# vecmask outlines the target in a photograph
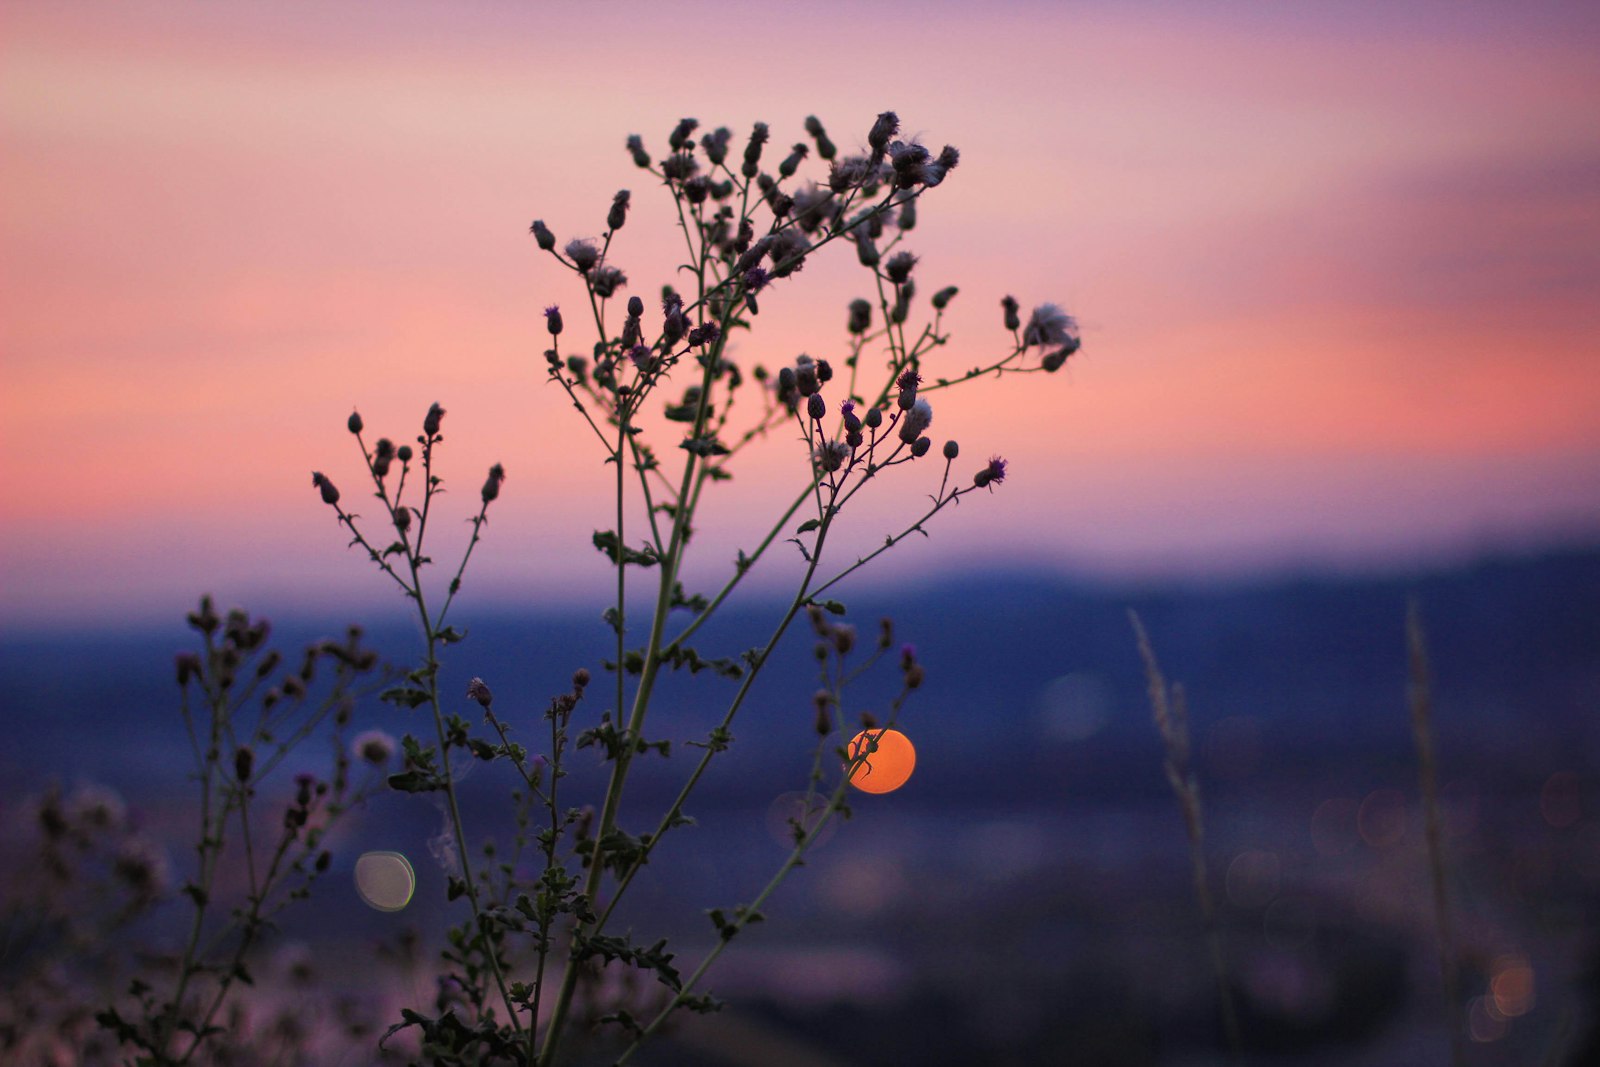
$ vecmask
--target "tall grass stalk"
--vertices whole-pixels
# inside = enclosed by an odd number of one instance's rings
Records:
[[[1182,685],[1167,683],[1146,631],[1137,613],[1130,609],[1128,613],[1145,671],[1152,714],[1163,743],[1165,772],[1183,815],[1188,839],[1194,884],[1204,926],[1217,987],[1219,1009],[1228,1050],[1235,1061],[1241,1056],[1242,1043],[1231,983],[1210,889],[1204,850],[1204,825],[1198,780],[1192,768],[1186,697]]]
[[[1459,979],[1446,877],[1438,799],[1437,766],[1432,730],[1432,689],[1425,634],[1417,601],[1413,598],[1408,604],[1406,623],[1408,654],[1408,700],[1412,727],[1418,754],[1419,783],[1423,806],[1437,936],[1438,960],[1445,1006],[1445,1020],[1450,1033],[1451,1061],[1454,1067],[1462,1067],[1465,1061],[1464,1028],[1459,993]]]

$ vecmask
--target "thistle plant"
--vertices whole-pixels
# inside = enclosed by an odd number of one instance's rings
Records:
[[[682,289],[664,285],[657,302],[632,293],[620,257],[633,196],[624,188],[610,198],[599,238],[560,240],[542,218],[530,226],[536,248],[572,274],[581,313],[544,308],[546,381],[570,402],[607,471],[608,516],[591,541],[613,567],[604,619],[612,651],[598,664],[575,664],[538,723],[495,706],[492,676],[447,693],[439,683],[445,650],[466,637],[448,619],[507,473],[496,463],[480,488],[468,542],[447,579],[433,580],[430,532],[441,518],[443,407],[431,405],[414,444],[369,439],[360,414],[348,418],[377,511],[361,515],[328,475],[314,472],[311,483],[355,546],[408,601],[422,629],[421,660],[380,696],[408,712],[425,709],[432,723],[400,741],[402,764],[386,781],[393,790],[441,795],[451,827],[446,892],[461,910],[441,956],[449,972],[431,1009],[407,1008],[383,1040],[416,1040],[421,1059],[438,1064],[503,1063],[556,1067],[596,1039],[622,1064],[681,1011],[714,1012],[721,1004],[701,986],[714,961],[749,928],[834,819],[850,816],[849,789],[871,775],[879,746],[925,678],[925,666],[885,618],[863,642],[837,595],[844,581],[964,499],[1008,480],[1004,458],[968,463],[954,439],[934,447],[936,394],[975,379],[1057,371],[1080,346],[1073,319],[1051,303],[1026,317],[1011,295],[1000,301],[1006,343],[965,370],[936,369],[935,356],[951,342],[943,317],[959,290],[947,284],[920,301],[925,267],[909,246],[923,199],[952,177],[961,155],[901,137],[898,117],[886,111],[874,119],[857,154],[843,155],[815,116],[803,122],[807,140],[772,150],[769,126],[759,122],[739,144],[726,126],[703,132],[694,118],[678,122],[658,157],[639,135],[625,142],[634,165],[671,200],[683,244]],[[787,855],[745,902],[708,907],[713,947],[684,969],[666,942],[619,930],[619,906],[663,842],[694,824],[688,807],[710,767],[735,745],[734,724],[789,631],[810,625],[820,685],[809,701],[816,743],[793,772],[806,785]],[[719,587],[697,592],[684,585],[700,508],[727,484],[740,454],[765,443],[793,449],[793,494],[760,536],[734,556]],[[843,335],[827,357],[801,354],[774,364],[746,356],[763,305],[789,301],[805,266],[833,254],[858,264],[866,293],[844,308]],[[801,574],[758,645],[729,649],[691,644],[758,564],[793,547]],[[837,558],[843,513],[861,492],[901,479],[919,485],[928,499],[870,551]],[[657,737],[651,712],[668,674],[710,675],[723,712],[704,735]],[[457,789],[467,764],[495,764],[509,792],[514,848],[507,856],[465,820]],[[624,806],[635,764],[675,752],[691,756],[674,799],[659,813]],[[861,706],[855,683],[870,673],[897,675],[897,689],[875,712]],[[576,796],[567,778],[575,759],[598,760],[606,782],[594,796]]]
[[[136,1063],[165,1066],[215,1062],[221,1047],[237,1058],[246,1037],[223,1009],[240,987],[253,985],[251,956],[286,907],[307,897],[332,863],[323,838],[336,822],[383,785],[379,772],[394,747],[387,735],[372,731],[347,744],[345,734],[365,677],[378,667],[377,654],[363,647],[361,629],[352,626],[343,641],[325,640],[307,645],[296,664],[267,646],[271,625],[237,610],[220,617],[208,596],[187,619],[202,641],[202,652],[179,653],[174,666],[199,792],[196,871],[179,890],[190,918],[181,949],[131,980],[124,1003],[106,1007],[95,1018],[125,1048],[136,1050]],[[325,736],[332,742],[331,767],[325,774],[297,773],[287,800],[265,799],[280,791],[267,784],[290,765],[290,754],[312,738]],[[153,896],[166,865],[146,861],[138,881]],[[123,859],[116,872],[130,879],[138,869]]]

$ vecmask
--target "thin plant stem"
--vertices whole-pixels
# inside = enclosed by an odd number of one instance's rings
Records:
[[[1451,1062],[1455,1067],[1462,1067],[1465,1061],[1464,1030],[1459,994],[1459,981],[1446,874],[1438,799],[1437,765],[1432,728],[1432,692],[1429,661],[1419,605],[1413,597],[1408,604],[1406,622],[1408,654],[1408,700],[1412,727],[1418,754],[1419,785],[1422,798],[1436,928],[1438,961],[1444,1000],[1445,1021],[1450,1033]]]
[[[1227,964],[1209,885],[1209,878],[1204,853],[1204,824],[1198,781],[1189,763],[1190,745],[1186,700],[1182,686],[1168,686],[1140,617],[1130,609],[1128,614],[1145,669],[1150,705],[1165,750],[1165,771],[1183,814],[1188,839],[1193,881],[1204,925],[1217,988],[1220,1015],[1230,1055],[1236,1062],[1242,1054],[1242,1041]]]

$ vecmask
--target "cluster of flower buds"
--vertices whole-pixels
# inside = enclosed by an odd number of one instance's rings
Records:
[[[1040,349],[1040,367],[1048,372],[1057,371],[1081,346],[1076,320],[1057,305],[1052,303],[1041,304],[1033,310],[1024,329],[1020,315],[1020,306],[1013,296],[1007,295],[1001,301],[1004,328],[1014,334],[1020,332],[1020,343],[1024,350],[1030,347]]]
[[[777,400],[792,410],[797,410],[800,400],[809,398],[818,393],[822,385],[830,381],[833,376],[832,366],[825,360],[817,360],[805,353],[797,357],[794,365],[780,369],[777,380]]]
[[[916,689],[920,687],[924,679],[924,669],[918,660],[915,646],[909,643],[902,645],[899,663],[905,687],[909,689]]]

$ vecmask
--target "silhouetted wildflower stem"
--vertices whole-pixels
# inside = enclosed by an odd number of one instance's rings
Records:
[[[630,295],[622,324],[607,320],[628,277],[609,259],[632,202],[628,189],[614,194],[601,238],[559,241],[541,219],[529,228],[538,248],[580,278],[597,342],[564,355],[561,307],[545,307],[548,378],[562,388],[613,465],[611,530],[596,530],[592,541],[617,570],[604,620],[613,628],[611,706],[576,737],[576,748],[594,747],[610,768],[598,806],[560,810],[557,801],[569,718],[588,677],[550,706],[551,755],[530,760],[480,678],[467,687],[494,733],[480,738],[444,706],[438,687],[440,648],[463,638],[444,622],[504,474],[496,465],[442,610],[431,618],[423,590],[424,537],[438,485],[433,453],[443,409],[432,406],[419,441],[423,499],[415,507],[402,500],[413,456],[384,439],[366,449],[359,414],[349,420],[396,538],[388,547],[364,534],[329,480],[318,472],[312,482],[359,546],[415,603],[426,634],[423,663],[383,698],[406,708],[430,705],[436,742],[405,738],[406,768],[388,779],[396,789],[444,792],[456,850],[448,895],[468,897],[472,924],[454,931],[444,958],[456,969],[433,1018],[408,1008],[389,1033],[417,1026],[426,1055],[555,1066],[578,1020],[607,1006],[581,989],[598,962],[651,973],[674,992],[668,1008],[644,1027],[624,1007],[599,1017],[644,1039],[675,1009],[716,1010],[712,997],[690,992],[723,948],[708,953],[685,985],[662,941],[646,946],[605,931],[614,911],[664,837],[690,821],[683,809],[714,758],[734,740],[729,729],[798,613],[807,610],[819,635],[824,688],[805,804],[819,797],[830,736],[844,729],[844,687],[884,655],[892,628],[884,626],[877,653],[856,671],[845,664],[855,629],[825,621],[846,607],[818,597],[972,491],[1004,482],[1007,463],[995,456],[964,486],[951,478],[959,445],[948,440],[932,507],[884,545],[821,582],[828,546],[842,508],[870,482],[931,452],[933,407],[917,394],[920,362],[945,342],[942,311],[958,290],[949,285],[933,294],[931,323],[912,322],[917,257],[900,246],[916,221],[917,201],[956,167],[960,154],[948,145],[936,156],[913,138],[900,141],[898,117],[883,111],[873,123],[862,154],[841,158],[814,116],[805,122],[819,156],[832,166],[825,183],[788,184],[811,149],[797,143],[774,169],[760,162],[771,131],[758,122],[742,152],[730,155],[732,132],[720,127],[696,139],[697,120],[684,119],[671,131],[669,155],[654,161],[637,135],[627,140],[634,164],[666,186],[685,242],[686,293],[663,287],[659,324],[646,325],[644,299]],[[735,331],[751,329],[766,293],[841,238],[871,275],[881,324],[865,298],[849,305],[848,388],[825,361],[802,354],[774,374],[754,364],[759,405],[747,414],[745,374],[727,346]],[[712,484],[728,480],[730,458],[791,419],[805,448],[806,485],[709,599],[683,589],[685,563],[697,513]],[[653,833],[632,836],[622,819],[631,766],[645,752],[669,753],[669,740],[647,740],[644,732],[663,671],[708,669],[739,682],[719,722],[697,746],[704,749]],[[457,797],[454,747],[485,761],[510,758],[527,793],[517,792],[518,855],[528,837],[527,804],[544,804],[550,825],[537,833],[545,871],[522,893],[516,869],[484,846],[487,864],[474,874]],[[709,660],[688,644],[779,539],[795,545],[806,566],[765,645]],[[1077,344],[1070,317],[1044,304],[1022,331],[1015,299],[1005,298],[1005,324],[1017,343],[1007,369],[1035,354],[1042,369],[1057,369]],[[843,774],[816,826],[797,826],[795,848],[751,906],[712,914],[725,944],[748,923],[837,812],[860,754],[841,750]],[[640,415],[675,374],[685,389],[660,412],[682,435],[668,456],[658,456]],[[636,622],[641,593],[629,567],[659,567],[649,620]],[[908,645],[900,658],[907,693],[921,684],[922,669]],[[533,946],[532,983],[520,980],[514,937]],[[692,615],[669,641],[668,616],[680,608]],[[866,363],[870,347],[884,357],[881,384]],[[878,388],[868,411],[856,388],[864,379]],[[495,1019],[489,976],[509,1019]]]
[[[738,908],[734,918],[719,926],[719,940],[702,958],[671,999],[637,1035],[634,1040],[615,1061],[616,1067],[622,1067],[645,1041],[658,1030],[678,1008],[688,1000],[702,978],[739,933],[750,924],[764,919],[761,909],[793,871],[803,864],[806,855],[835,816],[848,811],[844,801],[851,781],[868,762],[877,749],[876,735],[869,735],[865,747],[852,755],[846,748],[839,751],[844,770],[814,825],[796,829],[796,842],[786,858],[751,902]],[[891,729],[898,724],[898,714],[910,691],[907,687],[892,702],[892,711],[886,729]],[[819,744],[813,771],[813,787],[825,744]],[[813,794],[808,790],[807,803]]]
[[[1418,603],[1413,598],[1408,604],[1406,623],[1409,680],[1408,697],[1412,727],[1418,754],[1419,787],[1422,797],[1436,927],[1438,960],[1443,992],[1446,1024],[1449,1029],[1452,1065],[1459,1067],[1465,1062],[1464,1027],[1459,996],[1459,988],[1438,801],[1437,768],[1431,724],[1432,714],[1432,690],[1425,635]]]
[[[669,654],[683,645],[715,612],[791,522],[794,515],[812,494],[815,483],[814,479],[812,484],[800,492],[752,552],[748,554],[740,552],[733,573],[710,601],[663,650],[664,655]]]
[[[1159,665],[1145,629],[1137,614],[1130,609],[1128,614],[1145,669],[1152,714],[1162,739],[1165,755],[1164,769],[1183,815],[1188,839],[1194,885],[1203,920],[1218,991],[1219,1009],[1229,1050],[1235,1060],[1242,1054],[1241,1038],[1229,975],[1211,895],[1204,851],[1204,826],[1198,781],[1190,764],[1190,745],[1186,698],[1180,685],[1168,685]]]
[[[455,840],[457,859],[469,904],[493,978],[512,1026],[520,1034],[522,1027],[521,1021],[511,1001],[495,942],[484,929],[483,910],[470,860],[470,849],[462,820],[439,692],[437,655],[440,633],[428,611],[420,577],[422,534],[426,526],[428,507],[432,497],[431,462],[432,440],[424,448],[425,469],[430,481],[424,496],[423,514],[419,518],[416,551],[408,554],[413,578],[413,593],[419,617],[425,632],[425,683],[435,728],[443,772],[444,790]]]
[[[136,978],[127,989],[139,1013],[126,1017],[122,1002],[108,1005],[94,1016],[120,1043],[138,1050],[137,1061],[163,1067],[192,1063],[225,1041],[221,1010],[237,986],[252,982],[247,963],[276,914],[304,894],[329,865],[329,853],[320,846],[324,832],[345,810],[365,799],[366,789],[349,790],[348,763],[339,734],[348,719],[353,678],[376,665],[376,656],[359,650],[356,630],[345,645],[320,641],[307,648],[300,667],[261,695],[261,684],[283,664],[279,652],[264,649],[270,626],[234,610],[223,620],[205,597],[188,622],[203,638],[203,653],[181,653],[176,660],[182,715],[190,742],[200,794],[196,873],[181,889],[191,908],[189,926],[175,960],[175,974]],[[295,799],[287,806],[275,845],[264,853],[257,836],[258,790],[290,749],[333,715],[336,753],[331,781],[300,774]],[[229,835],[243,849],[244,899],[220,916],[218,876],[227,855],[239,867],[239,852],[229,852]],[[338,662],[333,688],[319,703],[308,698],[317,662],[326,656]],[[261,705],[248,733],[248,703]],[[157,994],[170,981],[170,999]],[[208,719],[202,730],[197,711]]]

